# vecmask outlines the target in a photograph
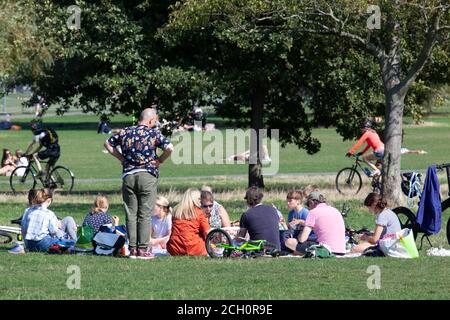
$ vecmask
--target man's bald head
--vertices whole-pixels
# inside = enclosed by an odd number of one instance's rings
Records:
[[[156,118],[157,114],[157,112],[155,108],[145,108],[141,113],[139,119],[140,122],[146,122],[154,118]]]

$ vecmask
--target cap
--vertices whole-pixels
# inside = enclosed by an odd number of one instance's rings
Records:
[[[307,200],[307,201],[312,200],[321,201],[325,198],[324,197],[320,192],[316,191],[315,191],[313,192],[312,192],[308,195]]]

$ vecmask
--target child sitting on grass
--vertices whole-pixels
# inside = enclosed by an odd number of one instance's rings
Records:
[[[166,198],[162,196],[158,196],[156,200],[155,206],[155,210],[152,216],[151,223],[150,239],[149,244],[149,248],[153,254],[158,255],[168,255],[166,245],[170,237],[172,226],[172,209],[170,206],[169,202]]]
[[[82,226],[92,226],[94,230],[94,233],[98,232],[101,226],[106,225],[111,225],[111,227],[114,222],[114,226],[118,226],[119,218],[116,216],[111,217],[108,213],[109,206],[109,202],[107,196],[103,194],[98,194],[94,202],[94,205],[89,213],[85,217]]]
[[[22,220],[22,234],[25,243],[25,247],[31,252],[35,251],[39,252],[47,252],[49,247],[56,243],[61,239],[67,238],[71,240],[76,240],[76,233],[77,227],[75,221],[72,217],[67,217],[60,221],[52,211],[48,209],[53,200],[53,195],[51,189],[30,190],[31,207],[25,210]],[[32,196],[34,192],[34,197]]]

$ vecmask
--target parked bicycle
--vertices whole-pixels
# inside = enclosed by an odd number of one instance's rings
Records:
[[[56,166],[50,169],[50,173],[45,176],[42,176],[37,168],[33,158],[29,156],[29,162],[27,166],[19,166],[13,171],[10,177],[10,186],[13,192],[16,193],[26,192],[35,188],[38,181],[41,183],[44,188],[48,188],[55,189],[59,191],[64,191],[71,192],[73,188],[75,176],[74,175],[69,168],[62,166]]]
[[[335,183],[337,191],[342,194],[354,195],[358,193],[362,186],[362,180],[361,175],[358,170],[359,167],[370,180],[371,178],[371,185],[373,192],[381,192],[381,176],[380,174],[372,176],[370,170],[367,168],[362,166],[363,160],[358,155],[353,155],[355,161],[352,167],[348,167],[341,169],[338,173],[336,177]]]
[[[18,241],[22,241],[21,227],[3,226],[0,226],[0,244],[7,244],[13,241],[14,236]],[[11,220],[12,225],[13,224],[17,224],[21,226],[21,218],[13,220]]]
[[[206,239],[206,249],[209,256],[213,258],[226,258],[230,257],[245,258],[254,258],[266,255],[270,255],[275,257],[280,255],[280,251],[272,244],[264,240],[251,240],[245,241],[240,244],[235,244],[232,240],[228,232],[221,228],[217,229],[214,229],[209,232]]]
[[[430,245],[432,245],[428,237],[430,234],[421,230],[419,225],[417,223],[417,216],[409,208],[403,207],[398,207],[393,209],[399,219],[402,228],[408,228],[413,230],[414,238],[416,239],[419,233],[423,233],[421,240],[421,244],[419,250],[422,248],[423,243],[423,239],[426,238]],[[450,163],[443,163],[445,164],[436,165],[437,170],[446,170],[446,175],[448,187],[448,198],[441,202],[442,213],[443,212],[450,207]],[[446,234],[448,243],[450,244],[450,217],[447,222]]]

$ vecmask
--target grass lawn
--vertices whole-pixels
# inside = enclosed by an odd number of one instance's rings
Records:
[[[421,258],[412,260],[399,260],[391,258],[373,258],[310,260],[278,258],[212,260],[207,258],[170,257],[146,261],[90,256],[60,256],[41,254],[12,255],[5,252],[12,245],[0,245],[0,298],[5,299],[299,299],[450,299],[450,271],[448,258],[426,256],[427,244],[420,253]],[[90,207],[98,191],[107,192],[111,201],[110,213],[119,215],[124,220],[120,194],[120,165],[112,157],[103,153],[103,143],[107,136],[96,134],[98,117],[89,115],[50,117],[45,120],[58,131],[63,152],[59,163],[71,168],[77,178],[74,195],[56,195],[51,208],[60,218],[71,214],[79,224]],[[286,215],[285,200],[287,189],[301,187],[311,183],[317,184],[334,206],[340,209],[345,201],[352,208],[345,222],[355,228],[373,227],[374,219],[362,206],[362,201],[369,190],[367,186],[356,197],[340,196],[334,189],[334,173],[352,162],[343,156],[353,142],[343,142],[333,129],[314,129],[313,135],[321,141],[322,149],[318,154],[311,156],[291,145],[280,150],[280,173],[285,175],[265,178],[267,186],[265,202],[274,204]],[[216,198],[225,206],[233,220],[238,218],[246,208],[242,198],[247,184],[247,165],[176,165],[170,159],[162,168],[159,190],[175,205],[180,199],[180,193],[190,186],[199,187],[206,183],[214,186]],[[450,134],[450,119],[446,116],[435,115],[426,119],[425,124],[421,126],[406,124],[404,147],[424,149],[430,153],[421,156],[409,155],[402,156],[402,168],[424,170],[432,163],[450,162],[450,149],[448,145]],[[0,225],[8,225],[10,219],[19,217],[25,208],[26,195],[9,195],[8,177],[0,177]],[[1,148],[25,149],[31,139],[31,132],[26,129],[21,131],[0,131]],[[377,265],[381,272],[381,290],[369,290],[367,286],[367,267]],[[81,273],[81,290],[69,290],[65,284],[71,274],[67,274],[68,266],[79,266]],[[431,237],[434,246],[449,247],[442,230],[438,235]],[[113,118],[113,127],[121,127],[130,120],[124,117]],[[22,118],[13,121],[25,127],[30,119]],[[443,214],[443,228],[450,215],[450,209]],[[442,197],[446,196],[447,186],[442,184]],[[315,173],[312,175],[293,175],[298,173]],[[445,181],[441,174],[440,181]]]

